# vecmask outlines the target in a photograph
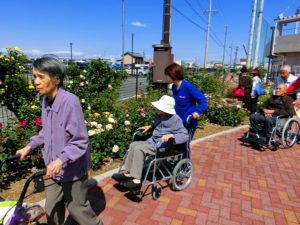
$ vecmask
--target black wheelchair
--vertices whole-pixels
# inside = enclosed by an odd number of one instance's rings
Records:
[[[169,147],[165,148],[156,148],[156,154],[152,156],[147,156],[144,163],[143,171],[142,175],[141,184],[139,188],[127,188],[129,192],[141,199],[145,196],[149,187],[151,187],[151,191],[152,197],[155,200],[159,198],[161,194],[163,186],[162,182],[166,181],[171,188],[176,191],[180,191],[186,189],[190,184],[192,180],[194,170],[193,165],[190,159],[190,143],[196,128],[188,128],[189,138],[187,142],[183,144],[173,145]],[[140,131],[136,131],[133,135],[133,141],[141,141],[145,140],[152,135],[142,135]],[[120,174],[123,170],[123,166],[128,153],[128,150],[124,157],[121,165],[118,172]],[[121,186],[123,183],[116,179]]]
[[[297,117],[285,116],[276,116],[275,126],[273,126],[271,134],[268,140],[266,139],[265,134],[263,130],[263,126],[261,124],[261,128],[258,134],[266,140],[262,143],[263,142],[258,142],[256,138],[255,137],[256,134],[251,133],[251,127],[248,132],[244,134],[244,137],[240,139],[244,143],[246,142],[252,145],[257,145],[261,147],[266,147],[272,150],[276,150],[279,148],[289,148],[293,146],[297,141],[300,128],[299,121],[298,123]]]

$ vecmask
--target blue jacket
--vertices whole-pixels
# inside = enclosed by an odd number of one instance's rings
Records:
[[[185,80],[182,80],[182,82],[178,90],[176,86],[177,85],[172,85],[172,88],[173,96],[175,100],[175,110],[178,115],[179,115],[183,122],[186,122],[187,117],[193,113],[193,112],[197,112],[199,115],[201,114],[206,110],[207,106],[207,100],[204,94],[200,91],[191,83]],[[197,125],[197,120],[192,120],[188,125],[192,127],[198,126]]]

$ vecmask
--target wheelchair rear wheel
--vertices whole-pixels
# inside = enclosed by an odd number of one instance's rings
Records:
[[[178,162],[173,170],[173,172],[172,187],[173,189],[179,191],[186,189],[190,184],[192,180],[193,172],[193,167],[192,163],[190,159],[183,159]]]
[[[283,128],[281,138],[283,146],[286,148],[292,147],[297,141],[298,135],[300,128],[299,122],[295,119],[294,118],[290,118],[285,124]]]

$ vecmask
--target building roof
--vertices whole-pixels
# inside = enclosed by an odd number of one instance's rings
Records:
[[[125,55],[129,55],[135,57],[139,57],[143,58],[143,55],[142,55],[138,53],[132,52],[134,53],[130,52],[126,52],[126,53],[123,54]]]

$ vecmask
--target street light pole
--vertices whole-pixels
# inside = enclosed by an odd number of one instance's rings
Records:
[[[124,56],[125,40],[125,3],[124,5],[125,1],[126,0],[122,0],[122,57],[121,68],[123,72],[124,68]]]
[[[73,43],[71,41],[70,46],[70,59],[71,63],[73,59],[72,52],[72,47]]]

